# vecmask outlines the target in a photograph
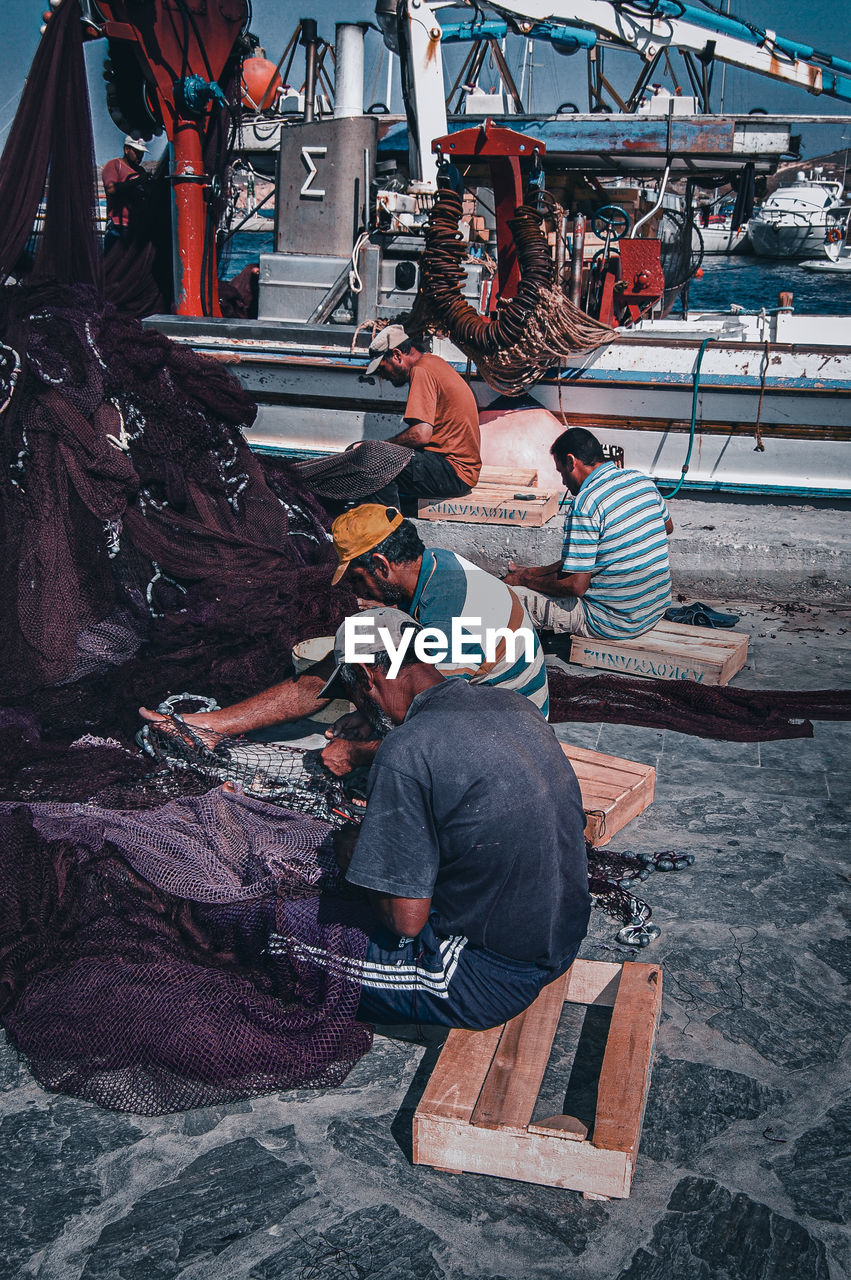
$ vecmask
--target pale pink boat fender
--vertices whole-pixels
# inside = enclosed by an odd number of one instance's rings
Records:
[[[480,411],[481,452],[483,465],[513,467],[538,471],[538,487],[551,488],[563,488],[562,482],[554,466],[550,452],[551,445],[565,428],[555,416],[543,407],[530,405],[530,398],[525,398],[515,409],[501,399],[500,407]]]

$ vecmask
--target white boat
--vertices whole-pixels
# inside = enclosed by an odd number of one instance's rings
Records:
[[[747,239],[747,223],[740,224],[735,230],[732,225],[734,207],[732,202],[726,201],[722,204],[712,206],[699,217],[697,224],[703,244],[703,252],[705,256],[740,253],[746,252],[748,248]]]
[[[750,219],[748,226],[748,237],[754,252],[759,256],[775,258],[802,258],[821,251],[828,223],[828,210],[843,198],[843,186],[841,182],[824,178],[822,169],[816,169],[807,174],[800,170],[793,185],[779,188],[772,193]]]
[[[823,246],[823,256],[815,259],[803,261],[798,265],[810,271],[835,273],[851,273],[851,204],[832,206],[828,213],[828,221]]]

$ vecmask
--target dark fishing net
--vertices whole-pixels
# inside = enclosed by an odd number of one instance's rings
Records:
[[[41,200],[46,196],[43,228],[35,258],[33,278],[103,285],[103,264],[95,230],[94,151],[79,6],[66,0],[53,15],[38,48],[0,162],[0,205],[4,212],[0,232],[0,280],[17,271],[36,222]]]
[[[366,943],[360,904],[340,896],[326,824],[218,790],[197,799],[178,801],[145,815],[77,806],[0,804],[0,853],[4,886],[0,917],[0,1014],[8,1034],[45,1087],[84,1097],[111,1109],[157,1114],[248,1097],[295,1086],[335,1086],[370,1045],[371,1030],[354,1020],[360,990],[341,973],[297,958],[314,947],[342,958],[363,959]],[[270,931],[301,943],[286,958],[265,952]]]
[[[637,895],[636,890],[655,871],[665,872],[678,871],[694,864],[694,855],[688,852],[669,850],[653,853],[637,853],[627,850],[617,851],[586,844],[589,874],[589,887],[594,905],[602,909],[610,916],[621,921],[623,926],[616,935],[616,941],[624,947],[645,948],[662,933],[660,927],[651,923],[652,909],[648,902]]]
[[[412,457],[413,450],[386,441],[368,440],[359,442],[336,455],[296,462],[292,465],[294,472],[310,491],[336,501],[356,501],[369,497],[397,478]]]
[[[572,676],[551,666],[548,670],[550,695],[550,719],[554,722],[624,723],[731,741],[752,742],[813,737],[812,720],[851,720],[851,690],[793,691],[775,690],[761,691],[721,686],[705,686],[693,681],[650,680],[622,675]]]
[[[122,1109],[158,1113],[297,1085],[337,1084],[369,1043],[368,1032],[354,1021],[359,991],[337,977],[261,954],[264,932],[297,928],[301,941],[343,958],[360,955],[366,939],[345,900],[332,919],[315,854],[331,827],[245,797],[223,799],[210,776],[167,768],[131,747],[140,703],[157,704],[168,691],[202,684],[226,703],[289,675],[294,642],[332,632],[355,602],[347,592],[328,590],[335,558],[321,509],[283,462],[265,471],[242,437],[255,407],[227,370],[121,317],[90,288],[0,289],[0,331],[7,355],[0,368],[0,544],[6,584],[0,600],[0,697],[12,705],[0,709],[0,795],[23,804],[2,806],[4,902],[0,919],[0,974],[5,1026],[43,1084]],[[295,832],[301,841],[298,865],[288,858]]]
[[[693,278],[703,259],[703,239],[691,214],[672,209],[665,209],[661,217],[657,234],[660,241],[660,257],[666,291],[676,290]]]
[[[160,725],[146,723],[137,738],[144,751],[155,761],[174,773],[191,773],[212,785],[227,783],[235,785],[242,793],[339,826],[350,820],[358,810],[365,811],[365,786],[367,770],[357,769],[342,779],[336,778],[321,764],[321,751],[301,749],[284,743],[258,743],[245,738],[196,730],[175,711]],[[179,697],[185,701],[192,696],[183,694]]]
[[[3,494],[2,547],[8,582],[0,606],[6,649],[0,676],[0,697],[32,697],[47,730],[130,730],[121,706],[134,708],[202,675],[220,699],[257,691],[287,673],[292,643],[312,635],[333,633],[352,601],[348,593],[327,591],[334,557],[322,510],[283,463],[268,476],[240,433],[257,409],[226,369],[118,315],[91,290],[45,288],[0,291],[0,333],[23,366],[13,389],[6,378],[8,406],[0,418],[0,488]]]
[[[205,730],[197,732],[172,705],[163,704],[157,709],[168,717],[163,723],[146,725],[139,736],[145,752],[177,776],[188,772],[212,782],[235,784],[244,794],[325,820],[333,825],[359,824],[366,811],[367,768],[358,769],[343,779],[334,778],[322,765],[319,752],[299,750],[282,743],[262,744]],[[638,882],[646,881],[653,871],[681,870],[695,861],[690,853],[667,851],[655,854],[639,854],[596,847],[586,841],[590,890],[597,906],[624,925],[616,937],[619,944],[636,947],[646,947],[662,930],[651,922],[652,907],[634,892]],[[185,693],[178,700],[194,710],[203,709],[194,704],[205,700]]]

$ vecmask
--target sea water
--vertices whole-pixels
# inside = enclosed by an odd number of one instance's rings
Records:
[[[793,311],[798,314],[851,315],[851,273],[835,275],[808,271],[792,260],[767,260],[748,255],[714,255],[704,259],[702,277],[691,280],[689,295],[689,311],[729,311],[732,305],[750,312],[777,309],[780,292],[791,292],[793,296]],[[250,262],[257,262],[260,254],[272,252],[273,234],[257,232],[235,234],[228,248],[223,265],[223,278],[230,278]]]
[[[791,260],[770,260],[748,255],[715,255],[703,261],[703,277],[691,280],[689,292],[689,310],[728,311],[732,305],[741,306],[747,311],[772,310],[777,308],[781,291],[793,294],[793,309],[796,314],[851,315],[851,274],[833,274],[810,271]]]

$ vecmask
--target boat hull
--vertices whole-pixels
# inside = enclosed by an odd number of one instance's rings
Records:
[[[823,214],[819,220],[805,225],[789,224],[773,221],[761,221],[757,218],[752,218],[748,226],[748,237],[754,253],[758,256],[773,258],[796,258],[818,253],[823,250],[825,231],[825,219]]]
[[[637,466],[662,484],[678,481],[693,433],[686,488],[851,498],[851,319],[822,318],[834,342],[802,341],[802,333],[820,333],[814,317],[778,317],[775,330],[760,339],[755,316],[740,338],[729,337],[730,318],[702,328],[698,319],[684,336],[656,328],[619,336],[614,342],[535,384],[530,397],[562,423],[592,427],[603,441],[624,446],[627,464]],[[282,326],[266,322],[193,320],[179,317],[155,317],[146,323],[229,365],[258,404],[257,419],[247,436],[254,449],[279,454],[335,452],[358,439],[387,438],[398,430],[406,393],[385,382],[362,378],[364,353],[354,354],[329,327]],[[501,398],[479,378],[470,379],[481,410],[490,410]],[[466,371],[466,364],[448,344],[434,348]],[[547,468],[550,438],[541,442],[540,470]],[[839,347],[843,324],[848,329],[847,340]]]
[[[710,256],[732,254],[740,254],[751,251],[747,238],[747,231],[744,225],[734,230],[728,225],[711,225],[698,227],[701,236],[704,256]]]

